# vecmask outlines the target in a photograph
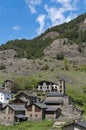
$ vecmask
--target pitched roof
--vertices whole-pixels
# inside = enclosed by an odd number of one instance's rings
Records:
[[[10,105],[10,103],[8,106],[15,111],[25,111],[25,106],[23,105],[12,105],[14,104]]]
[[[49,107],[45,104],[43,103],[34,103],[32,104],[31,104],[25,107],[28,107],[32,105],[34,105],[42,109],[45,109]]]
[[[11,101],[13,102],[18,100],[21,101],[25,103],[28,102],[26,100],[18,98],[14,99]]]
[[[45,110],[46,112],[49,111],[47,112],[52,111],[54,112],[58,110],[60,108],[53,108],[49,107]]]
[[[76,125],[78,125],[84,128],[86,128],[86,122],[84,121],[80,121],[76,122]]]
[[[8,79],[4,81],[4,83],[7,82],[12,82],[14,81]]]
[[[43,85],[43,83],[46,83],[46,85],[51,85],[49,84],[53,85],[58,83],[54,83],[49,81],[42,80],[44,81],[41,81],[37,84],[39,85]]]
[[[14,97],[17,97],[18,95],[23,94],[29,97],[30,97],[34,98],[38,96],[32,94],[32,93],[27,92],[29,91],[23,91],[19,93]]]
[[[26,116],[22,114],[17,114],[19,115],[15,115],[15,117],[20,118],[26,118]]]
[[[47,104],[62,104],[64,102],[61,100],[45,100],[44,103]]]
[[[48,92],[47,97],[63,97],[65,95],[63,93],[53,92],[49,93]]]
[[[43,103],[35,103],[35,105],[43,109],[48,108],[48,106]]]

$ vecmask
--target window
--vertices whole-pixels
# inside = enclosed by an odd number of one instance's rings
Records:
[[[5,98],[8,100],[9,100],[9,98]]]
[[[6,119],[6,117],[3,118]]]
[[[37,114],[34,116],[37,117]]]
[[[60,89],[62,89],[62,85],[60,85]]]
[[[39,88],[42,89],[42,87]]]
[[[30,114],[30,117],[32,117],[32,114]]]
[[[49,89],[49,86],[47,86],[47,89]]]
[[[10,119],[10,117],[7,118]]]
[[[63,90],[60,90],[60,94],[62,91]]]

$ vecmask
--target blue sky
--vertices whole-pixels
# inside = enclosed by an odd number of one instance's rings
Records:
[[[0,44],[7,42],[8,40],[19,39],[25,38],[26,39],[31,39],[39,35],[45,31],[46,29],[52,27],[50,26],[58,25],[62,23],[67,22],[81,14],[85,12],[86,12],[86,0],[0,0]]]

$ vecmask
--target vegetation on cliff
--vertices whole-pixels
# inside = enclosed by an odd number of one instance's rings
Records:
[[[44,54],[43,52],[45,48],[49,46],[55,39],[52,39],[50,36],[44,39],[43,40],[43,36],[44,36],[48,33],[54,31],[59,33],[59,35],[55,38],[59,39],[57,38],[69,38],[67,39],[71,40],[71,45],[74,41],[77,44],[79,44],[79,51],[82,52],[84,47],[85,45],[86,47],[86,28],[83,29],[83,26],[80,30],[80,26],[84,25],[83,24],[83,22],[86,17],[86,13],[82,15],[73,20],[68,23],[64,23],[60,25],[52,27],[52,28],[47,29],[47,31],[36,38],[35,38],[31,40],[21,39],[23,40],[16,40],[18,39],[9,41],[7,43],[0,46],[0,50],[14,49],[17,53],[15,56],[16,57],[20,57],[20,58],[24,57],[29,59],[38,58],[42,57]],[[65,44],[67,44],[66,42]]]

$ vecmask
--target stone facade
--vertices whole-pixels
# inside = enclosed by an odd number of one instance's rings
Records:
[[[57,119],[61,114],[61,109],[55,108],[53,108],[49,107],[42,103],[37,103],[30,105],[26,107],[26,114],[28,118],[28,120],[32,120],[39,121],[45,119]]]
[[[20,105],[28,106],[27,105],[27,101],[25,101],[22,99],[13,99],[12,101],[11,99],[11,104]]]
[[[26,114],[28,118],[28,120],[35,120],[37,121],[40,120],[38,121],[43,120],[44,116],[43,113],[44,115],[44,109],[41,108],[33,104],[33,105],[28,106],[26,109]]]
[[[2,86],[3,89],[9,92],[11,92],[11,88],[13,84],[13,81],[6,79],[8,80],[5,80]]]
[[[65,94],[61,94],[54,92],[56,93],[51,93],[47,94],[47,98],[46,96],[45,100],[43,100],[43,104],[44,102],[45,104],[50,106],[52,107],[56,107],[59,108],[57,107],[62,108],[64,106],[68,106],[66,105],[70,104],[69,99],[69,97],[64,95]],[[52,98],[51,99],[51,97],[52,97]]]
[[[80,119],[82,114],[82,111],[77,108],[74,108],[73,104],[72,106],[71,103],[70,99],[65,93],[65,86],[62,82],[63,86],[59,84],[60,85],[58,86],[62,88],[61,92],[59,89],[59,92],[54,92],[48,93],[44,99],[40,101],[40,98],[39,98],[31,93],[29,93],[25,91],[21,92],[16,95],[14,100],[12,100],[11,104],[6,105],[5,107],[1,108],[0,113],[0,123],[3,124],[7,125],[12,124],[15,122],[26,121],[26,120],[39,121],[45,119],[54,119],[52,120],[59,118],[61,115],[66,117],[70,117],[70,116],[74,118],[75,119]]]
[[[12,125],[14,122],[14,111],[9,107],[7,106],[1,110],[0,113],[0,123],[3,124],[8,125]]]
[[[45,118],[48,119],[55,119],[59,118],[59,117],[61,114],[61,109],[57,108],[47,108],[45,111]]]
[[[71,124],[66,124],[63,129],[64,130],[86,130],[86,122],[84,121],[76,121],[78,122],[69,123]]]
[[[27,119],[25,116],[25,107],[22,105],[8,105],[4,107],[0,110],[0,123],[6,125],[13,125],[15,121],[16,122],[20,122],[18,121]],[[17,117],[18,115],[19,117]],[[20,116],[21,116],[22,117],[20,117]]]
[[[69,97],[64,94],[60,94],[55,92],[53,93],[48,93],[46,97],[43,101],[43,103],[47,105],[52,108],[60,108],[64,113],[68,113],[73,114],[74,112],[74,108],[72,104],[71,106],[71,101]]]
[[[15,96],[15,99],[19,99],[22,100],[22,101],[27,103],[27,105],[29,105],[35,102],[39,102],[40,100],[37,96],[30,93],[26,91],[22,91],[24,92],[21,92]]]

